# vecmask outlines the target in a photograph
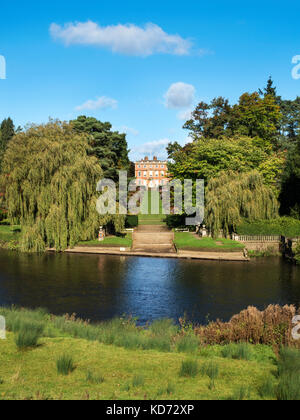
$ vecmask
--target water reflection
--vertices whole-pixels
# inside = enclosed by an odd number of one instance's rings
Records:
[[[185,312],[189,318],[202,323],[208,318],[212,320],[219,318],[227,320],[234,314],[250,305],[254,305],[262,309],[271,302],[281,304],[292,303],[300,306],[300,269],[285,262],[278,258],[262,259],[249,263],[227,263],[163,259],[131,258],[111,256],[49,254],[40,256],[18,254],[5,251],[0,251],[0,305],[8,305],[15,304],[27,307],[46,307],[55,314],[76,313],[80,316],[94,321],[107,319],[124,314],[130,314],[138,318],[143,323],[157,318],[170,317],[178,320]]]

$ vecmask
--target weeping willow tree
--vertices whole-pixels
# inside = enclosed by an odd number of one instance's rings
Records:
[[[12,224],[21,224],[22,231],[21,246],[22,251],[42,252],[48,247],[53,247],[59,251],[73,246],[80,240],[87,240],[95,238],[95,234],[100,225],[111,223],[115,225],[116,231],[120,231],[124,225],[124,216],[112,215],[100,216],[96,210],[97,193],[96,188],[97,183],[104,175],[97,159],[88,155],[89,149],[88,142],[84,134],[75,133],[69,124],[51,120],[48,124],[39,126],[31,126],[24,132],[17,134],[9,144],[4,157],[1,183],[4,187],[8,216]]]
[[[210,180],[206,189],[206,203],[205,210],[206,214],[205,219],[207,225],[210,229],[214,237],[218,236],[222,228],[226,236],[235,229],[244,217],[250,221],[259,220],[267,220],[272,219],[278,216],[279,205],[275,193],[272,188],[264,184],[263,176],[258,171],[253,171],[246,173],[237,173],[230,171],[225,172],[221,172],[219,176]]]

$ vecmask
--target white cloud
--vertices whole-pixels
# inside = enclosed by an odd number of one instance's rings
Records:
[[[101,26],[92,21],[85,22],[69,23],[62,26],[52,23],[50,27],[50,33],[53,38],[61,41],[66,45],[89,45],[107,48],[114,52],[128,55],[141,56],[149,56],[157,53],[161,53],[177,55],[189,55],[192,45],[191,41],[180,36],[166,33],[162,28],[155,24],[149,23],[142,27],[137,26],[133,24]]]
[[[133,147],[131,150],[131,160],[137,160],[143,158],[147,156],[151,158],[156,155],[159,159],[167,159],[168,155],[166,149],[167,145],[175,141],[168,138],[164,138],[162,139],[145,143],[141,145]],[[189,137],[187,137],[181,140],[178,140],[178,143],[182,146],[184,146],[192,141]]]
[[[81,105],[76,107],[76,111],[89,110],[105,109],[112,108],[116,108],[118,104],[118,101],[114,99],[107,97],[104,96],[100,97],[95,100],[89,100],[84,103]]]
[[[179,82],[171,85],[169,89],[165,95],[165,103],[166,107],[170,109],[179,108],[184,108],[189,107],[193,104],[195,97],[195,86],[181,82]]]
[[[165,159],[167,156],[166,148],[167,146],[171,141],[170,139],[166,138],[154,141],[145,143],[139,146],[132,148],[132,153],[135,157],[137,159],[143,158],[143,157],[147,156],[151,157],[156,156],[161,159]]]

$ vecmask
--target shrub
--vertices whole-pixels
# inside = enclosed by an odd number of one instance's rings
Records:
[[[185,360],[187,361],[183,361],[181,367],[179,374],[180,376],[185,377],[195,377],[199,373],[199,369],[198,364],[196,360]]]
[[[178,328],[174,325],[174,321],[166,318],[167,319],[156,320],[153,322],[149,328],[149,331],[153,334],[157,336],[171,336],[177,333]]]
[[[295,219],[290,217],[283,217],[275,219],[270,220],[252,221],[245,221],[238,226],[236,230],[238,234],[243,235],[279,235],[285,236],[290,238],[294,238],[300,236],[300,220]]]
[[[28,319],[23,320],[20,316],[15,316],[17,317],[8,318],[8,325],[11,330],[15,333],[17,333],[15,340],[17,347],[20,349],[32,348],[37,346],[39,340],[43,333],[44,329],[44,324],[38,322],[27,320]],[[37,313],[33,312],[33,315]]]
[[[169,228],[185,228],[186,226],[186,219],[187,215],[185,214],[181,214],[183,215],[167,215],[166,218],[166,223]]]
[[[15,339],[15,342],[18,348],[18,349],[22,350],[35,347],[38,346],[38,342],[40,337],[40,335],[37,331],[28,329],[22,329],[17,335]]]
[[[74,362],[72,357],[67,355],[62,355],[57,361],[56,366],[57,364],[57,370],[58,374],[64,375],[66,376],[73,372],[75,369],[75,367]]]
[[[277,390],[277,399],[285,401],[300,400],[300,351],[296,349],[286,348],[281,348],[279,355],[278,366],[278,370],[279,384]]]
[[[183,335],[185,336],[180,337],[177,343],[177,350],[178,352],[187,353],[191,353],[196,352],[199,348],[199,338],[194,335],[189,334]]]
[[[280,401],[300,401],[300,378],[299,374],[285,374],[280,377],[280,379],[277,391],[277,399]]]
[[[212,361],[210,362],[205,364],[201,366],[200,371],[201,375],[205,375],[209,377],[211,381],[210,380],[209,388],[211,389],[215,388],[215,379],[218,377],[219,373],[219,368],[217,364]]]
[[[241,343],[239,344],[230,344],[226,346],[222,349],[221,353],[224,358],[229,358],[239,360],[250,360],[252,356],[252,351],[250,345],[246,343]]]
[[[125,223],[125,227],[128,228],[134,228],[138,226],[139,225],[139,221],[138,216],[134,215],[127,215]]]
[[[268,377],[265,381],[259,388],[258,390],[259,394],[262,398],[266,398],[271,397],[271,398],[275,397],[276,393],[276,388],[274,382],[271,377]]]
[[[283,346],[280,350],[278,362],[278,373],[280,377],[283,374],[291,374],[295,373],[300,375],[300,351],[296,349],[284,347]]]
[[[242,342],[254,344],[265,344],[279,350],[282,345],[287,346],[299,346],[300,342],[295,342],[292,336],[292,323],[291,321],[296,314],[296,308],[291,305],[282,307],[278,305],[269,305],[263,312],[254,307],[250,307],[239,314],[234,316],[227,324],[220,321],[212,322],[206,326],[201,326],[195,327],[195,332],[203,345],[213,345],[218,344],[225,345],[231,343],[240,343]]]

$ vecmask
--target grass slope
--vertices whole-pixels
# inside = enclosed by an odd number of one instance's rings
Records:
[[[150,399],[195,400],[208,399],[229,399],[236,395],[242,387],[246,386],[250,393],[246,399],[260,399],[258,389],[263,384],[265,377],[271,374],[274,365],[269,361],[243,361],[226,359],[215,355],[212,348],[210,356],[208,350],[204,357],[199,354],[193,356],[200,366],[206,364],[208,360],[218,365],[219,376],[215,381],[215,389],[209,389],[210,379],[200,372],[194,377],[180,377],[181,362],[188,360],[188,355],[177,353],[165,353],[156,351],[130,350],[113,346],[85,340],[65,337],[45,338],[41,339],[40,346],[35,349],[19,352],[14,341],[14,334],[9,333],[7,339],[0,342],[0,399],[127,399],[131,400]],[[67,376],[58,375],[55,362],[65,353],[73,358],[75,365],[75,370]],[[103,378],[103,382],[99,384],[88,379],[93,376]]]
[[[98,325],[92,325],[67,317],[54,317],[42,310],[32,311],[0,308],[0,314],[6,317],[8,331],[6,340],[0,340],[0,399],[122,399],[137,400],[146,399],[195,400],[210,399],[239,399],[241,395],[246,399],[262,399],[260,389],[264,386],[266,378],[276,382],[273,376],[275,356],[271,348],[266,346],[237,345],[233,348],[228,346],[215,346],[201,347],[197,338],[191,331],[184,333],[169,320],[156,321],[146,329],[136,327],[133,320],[118,319]],[[40,337],[37,344],[30,348],[20,347],[20,336],[29,331],[40,331]],[[58,365],[64,364],[65,360],[72,367],[69,374],[65,375],[58,371]]]
[[[175,237],[174,241],[177,249],[182,250],[196,250],[216,252],[241,251],[244,247],[244,245],[238,242],[223,238],[215,240],[211,238],[197,238],[194,233],[182,232],[175,232]]]

